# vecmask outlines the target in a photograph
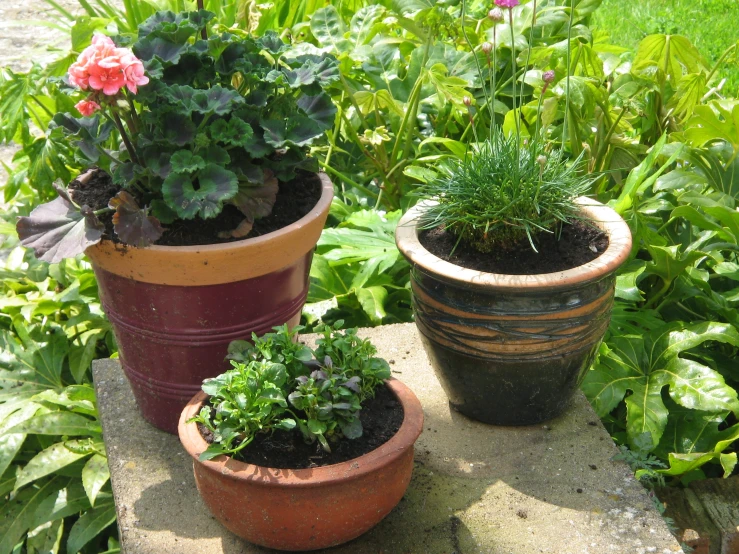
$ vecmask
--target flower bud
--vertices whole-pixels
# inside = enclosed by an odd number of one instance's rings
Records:
[[[481,48],[483,52],[487,55],[488,55],[492,52],[493,48],[493,44],[489,42],[484,42]]]
[[[505,8],[511,9],[519,5],[521,1],[517,0],[495,0],[495,4],[500,7]]]
[[[552,83],[555,79],[555,73],[553,70],[549,70],[545,72],[544,72],[542,76],[543,81],[547,84],[548,84]]]
[[[492,22],[497,23],[501,23],[505,20],[503,12],[500,8],[497,7],[492,9],[488,13],[488,17]]]
[[[537,157],[537,161],[539,165],[543,168],[546,164],[548,160],[546,156],[542,155],[540,155]]]
[[[468,96],[464,96],[463,98],[463,102],[465,106],[470,107],[472,103],[472,99]]]

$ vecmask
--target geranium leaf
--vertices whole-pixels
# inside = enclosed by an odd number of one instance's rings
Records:
[[[315,123],[321,131],[329,129],[333,126],[335,116],[338,110],[327,94],[322,93],[316,96],[303,96],[298,99],[297,104],[300,109]]]
[[[236,176],[233,172],[211,163],[197,173],[198,187],[197,190],[190,175],[173,173],[163,182],[162,191],[165,200],[169,206],[177,212],[178,216],[184,219],[191,219],[197,215],[205,219],[216,216],[221,211],[223,202],[231,199],[238,192],[238,181]]]
[[[264,137],[265,141],[270,145],[276,148],[283,147],[289,145],[303,146],[308,144],[323,132],[318,130],[315,124],[310,118],[303,116],[296,116],[289,119],[281,120],[267,120],[262,122],[261,125],[265,132]]]
[[[181,54],[187,49],[187,44],[182,44],[176,43],[161,37],[148,37],[139,40],[133,47],[133,51],[138,58],[143,61],[148,61],[156,58],[165,64],[176,64],[180,59]]]
[[[98,243],[101,239],[105,228],[99,221],[93,211],[88,206],[77,207],[67,198],[61,196],[48,203],[43,204],[34,209],[29,216],[19,218],[16,227],[21,244],[26,247],[34,249],[37,258],[50,263],[57,263],[66,258],[71,258],[83,253],[88,247]]]
[[[252,221],[266,216],[270,214],[275,203],[279,187],[277,179],[270,173],[270,177],[265,176],[263,184],[253,184],[247,181],[240,181],[237,194],[231,201],[247,218]]]
[[[211,114],[224,115],[233,112],[238,104],[244,103],[244,99],[237,91],[225,88],[219,85],[215,85],[209,89],[196,91],[192,98],[193,106],[193,110],[203,114]]]
[[[170,158],[171,170],[177,173],[192,173],[205,167],[205,161],[201,156],[193,154],[190,150],[181,150],[174,153]]]
[[[249,124],[237,117],[232,117],[228,122],[223,119],[214,122],[209,128],[210,135],[213,140],[233,146],[240,146],[245,147],[251,143],[254,135],[252,128]]]
[[[159,221],[154,216],[149,216],[146,209],[140,208],[133,197],[127,191],[120,191],[109,203],[109,208],[114,209],[113,222],[115,232],[125,243],[142,248],[150,245],[160,238],[164,231]]]

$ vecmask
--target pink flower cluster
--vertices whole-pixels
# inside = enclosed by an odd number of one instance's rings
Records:
[[[144,74],[143,64],[129,49],[116,47],[113,41],[107,36],[100,34],[95,34],[92,40],[92,44],[81,53],[78,59],[69,69],[69,82],[83,90],[91,89],[109,96],[116,95],[124,86],[135,95],[138,86],[147,84],[150,80]]]
[[[500,7],[505,8],[511,9],[519,5],[520,4],[520,0],[495,0],[495,4]]]

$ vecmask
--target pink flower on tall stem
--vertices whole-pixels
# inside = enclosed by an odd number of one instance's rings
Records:
[[[88,117],[92,115],[102,107],[93,100],[87,99],[79,102],[74,106],[83,116]]]
[[[110,96],[118,94],[122,88],[126,87],[135,95],[138,86],[147,84],[149,80],[144,74],[143,64],[129,49],[116,47],[111,38],[101,34],[96,34],[92,40],[92,44],[81,53],[78,59],[69,69],[69,82],[83,90],[90,88]]]
[[[495,0],[495,4],[500,7],[505,8],[511,9],[521,4],[519,0]]]

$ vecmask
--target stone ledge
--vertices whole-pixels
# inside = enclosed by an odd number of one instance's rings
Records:
[[[416,466],[410,488],[397,508],[373,530],[349,544],[326,551],[335,554],[534,554],[634,554],[683,552],[645,492],[624,463],[611,461],[618,450],[581,393],[566,414],[544,425],[524,427],[493,427],[475,422],[451,410],[442,390],[431,369],[413,323],[361,330],[360,334],[373,340],[381,355],[391,361],[393,374],[412,388],[422,402],[426,418],[425,429],[416,445]],[[124,554],[253,554],[272,551],[248,544],[221,527],[201,501],[194,484],[191,463],[176,437],[157,430],[145,423],[135,409],[131,390],[116,360],[99,360],[92,365],[118,515]]]

